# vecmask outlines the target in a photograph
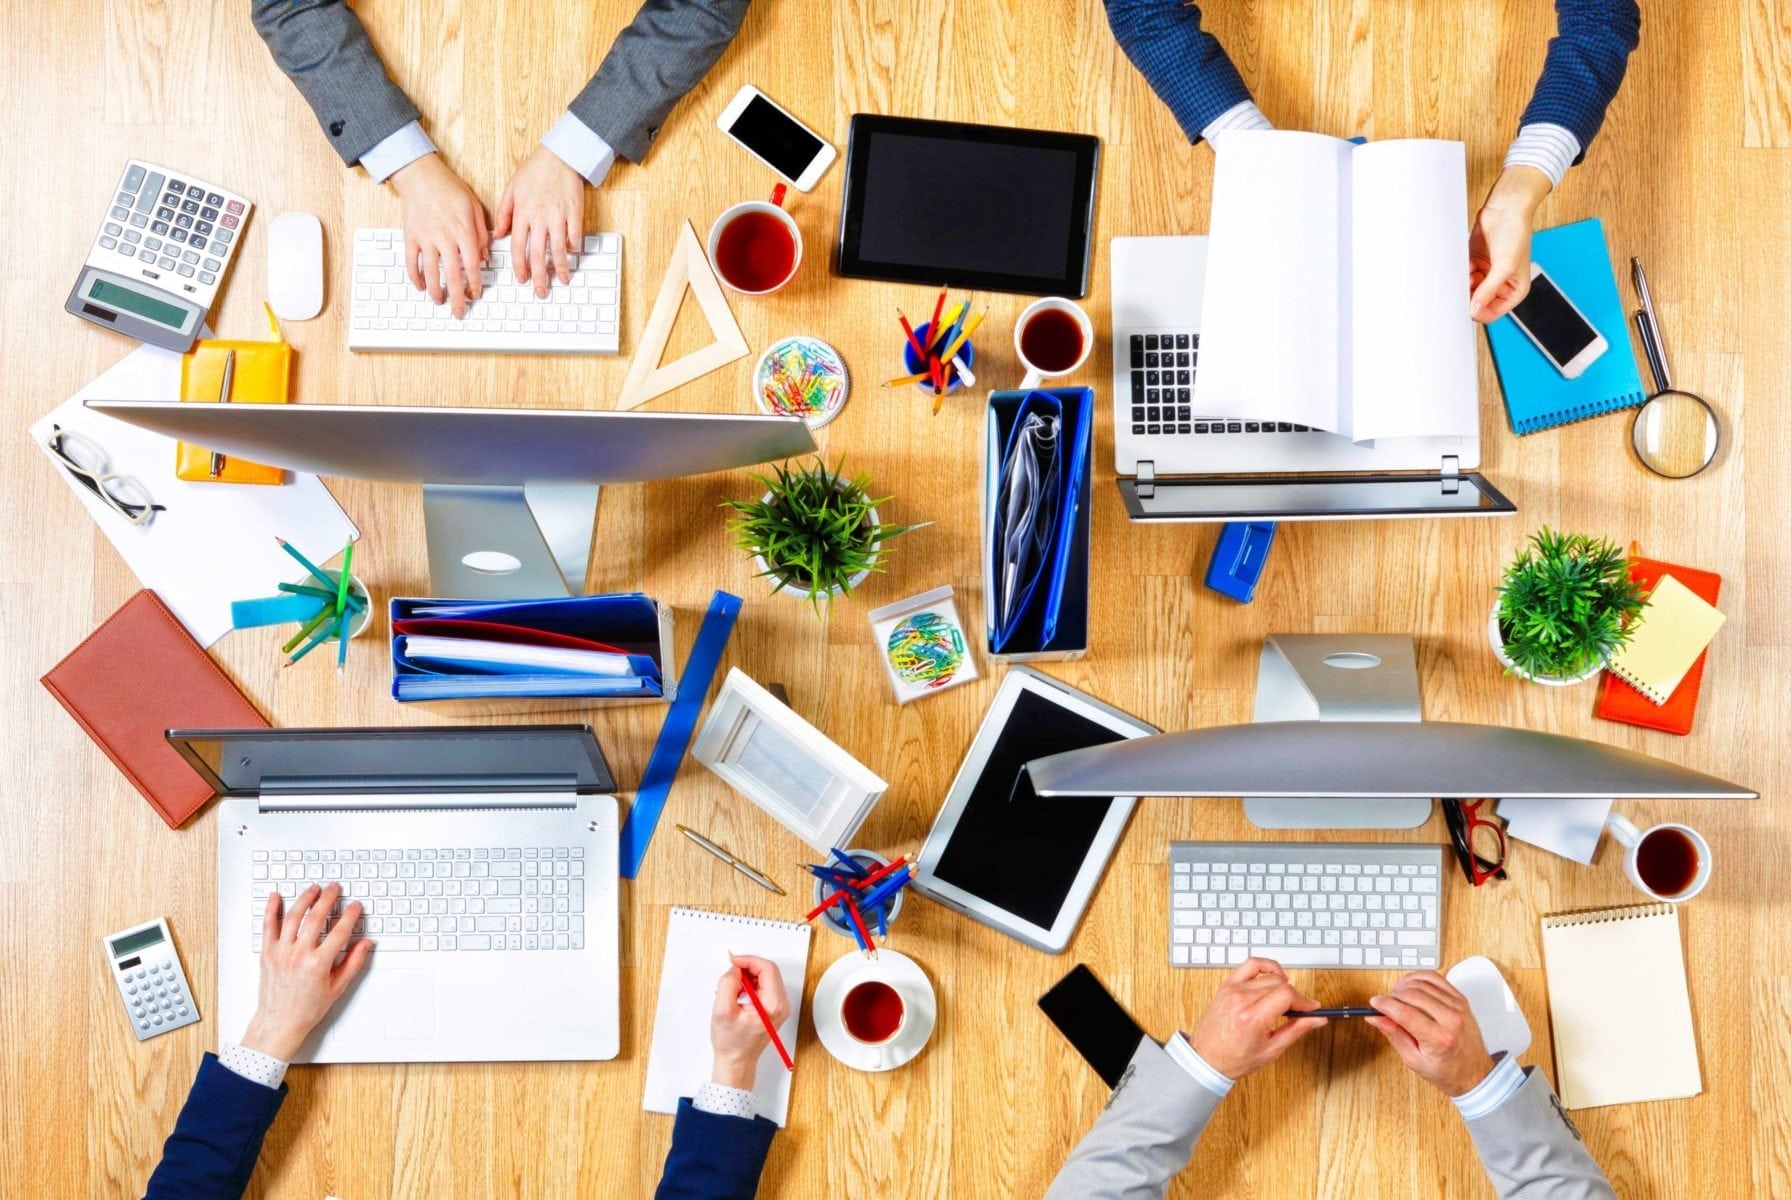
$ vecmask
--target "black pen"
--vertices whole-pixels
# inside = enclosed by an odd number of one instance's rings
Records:
[[[1289,1010],[1283,1015],[1288,1018],[1316,1018],[1320,1017],[1333,1018],[1362,1018],[1385,1015],[1370,1007],[1335,1007],[1301,1011],[1297,1010]]]

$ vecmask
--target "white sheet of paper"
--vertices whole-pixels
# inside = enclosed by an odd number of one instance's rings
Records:
[[[1524,798],[1498,800],[1497,813],[1507,821],[1507,835],[1583,864],[1591,863],[1612,804],[1610,799],[1570,799]]]
[[[157,347],[141,346],[31,426],[30,435],[43,452],[50,469],[62,477],[144,586],[154,589],[201,646],[209,647],[231,629],[231,601],[276,594],[279,582],[299,580],[305,573],[275,542],[282,536],[320,567],[360,534],[316,475],[294,474],[286,485],[271,486],[184,482],[175,477],[176,441],[84,408],[84,399],[178,400],[182,356]],[[136,478],[164,510],[145,526],[133,526],[72,476],[44,444],[54,424],[85,436],[105,451],[108,471]]]

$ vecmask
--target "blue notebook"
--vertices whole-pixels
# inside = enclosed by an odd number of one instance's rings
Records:
[[[1575,379],[1565,379],[1507,315],[1489,325],[1486,332],[1513,432],[1522,435],[1640,405],[1646,399],[1601,220],[1591,218],[1535,233],[1531,254],[1605,339],[1610,348]]]

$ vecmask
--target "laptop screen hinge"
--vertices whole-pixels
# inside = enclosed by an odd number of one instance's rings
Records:
[[[1154,498],[1154,460],[1142,460],[1136,463],[1136,493],[1139,498],[1147,499]]]
[[[1459,455],[1443,455],[1440,475],[1442,486],[1442,495],[1454,495],[1459,493],[1461,477],[1459,470]]]

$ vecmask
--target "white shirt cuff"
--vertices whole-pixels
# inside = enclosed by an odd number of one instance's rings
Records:
[[[1180,1065],[1201,1085],[1220,1098],[1227,1096],[1235,1081],[1225,1076],[1205,1061],[1194,1049],[1183,1034],[1178,1032],[1165,1043],[1164,1048],[1171,1058]]]
[[[712,1114],[739,1117],[750,1120],[758,1114],[755,1092],[734,1088],[712,1082],[704,1082],[697,1089],[692,1099],[694,1109]]]
[[[1572,132],[1562,126],[1546,123],[1523,125],[1507,153],[1503,164],[1507,168],[1520,165],[1530,166],[1546,174],[1554,187],[1559,187],[1567,171],[1583,148]]]
[[[272,1089],[277,1090],[281,1085],[289,1064],[264,1053],[232,1043],[226,1043],[220,1047],[219,1060],[222,1066],[244,1078]]]
[[[1212,143],[1216,135],[1227,131],[1243,129],[1262,130],[1273,129],[1272,125],[1251,99],[1238,102],[1202,129],[1201,134],[1203,139]]]
[[[1514,1056],[1505,1053],[1491,1072],[1477,1085],[1464,1094],[1451,1098],[1464,1120],[1475,1120],[1489,1115],[1509,1100],[1523,1085],[1525,1077]]]
[[[568,110],[541,139],[543,145],[594,186],[600,186],[616,160],[616,152],[603,138]]]
[[[429,153],[436,152],[437,148],[418,122],[414,120],[382,140],[360,158],[359,163],[376,183],[383,183],[398,170]]]

